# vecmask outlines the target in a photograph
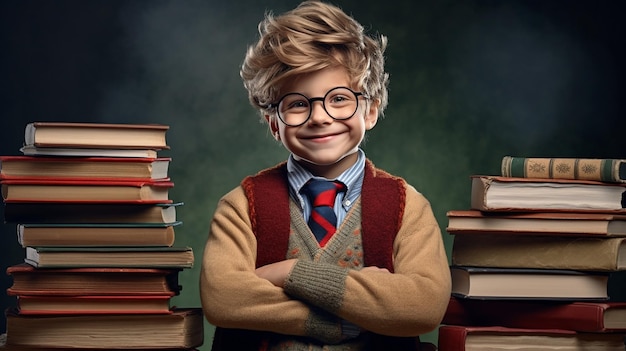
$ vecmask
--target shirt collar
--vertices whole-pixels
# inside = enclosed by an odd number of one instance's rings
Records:
[[[360,193],[363,179],[366,155],[362,149],[358,149],[357,154],[358,158],[354,165],[340,174],[337,178],[328,180],[336,180],[340,181],[346,185],[347,191],[344,197],[344,203],[347,207],[354,202]],[[323,179],[327,179],[315,176],[295,161],[293,155],[290,155],[287,161],[288,180],[290,187],[290,192],[291,196],[302,204],[304,200],[299,192],[303,185],[312,178]]]

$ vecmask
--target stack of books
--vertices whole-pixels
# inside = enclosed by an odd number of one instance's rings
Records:
[[[529,158],[505,156],[502,160],[502,173],[496,176],[472,176],[470,209],[449,211],[447,232],[454,236],[451,259],[452,295],[439,332],[439,347],[440,351],[487,350],[624,350],[626,331],[626,159]]]
[[[174,203],[169,197],[169,191],[174,185],[167,174],[171,158],[159,157],[158,152],[168,148],[165,136],[169,127],[162,125],[35,122],[26,125],[23,156],[0,156],[0,180],[5,210],[5,222],[16,224],[17,240],[25,249],[25,262],[8,267],[7,272],[14,281],[6,293],[17,297],[17,304],[6,311],[7,325],[6,348],[49,349],[193,349],[203,344],[203,316],[199,307],[179,308],[172,306],[171,298],[181,292],[178,277],[180,271],[193,266],[194,256],[191,248],[175,246],[175,229],[182,223],[176,219],[176,209],[183,203]]]

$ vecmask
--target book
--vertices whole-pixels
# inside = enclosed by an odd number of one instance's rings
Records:
[[[89,267],[133,267],[156,268],[192,268],[194,261],[192,247],[26,247],[25,262],[38,268]]]
[[[484,212],[476,210],[451,210],[446,213],[448,220],[446,231],[451,234],[477,234],[481,233],[535,235],[590,236],[599,237],[626,236],[626,215],[598,213],[566,212]]]
[[[24,146],[19,149],[22,154],[28,156],[52,156],[75,157],[115,157],[138,158],[157,158],[158,154],[157,150],[149,149],[127,149],[95,148],[77,148],[43,147],[31,146]]]
[[[75,180],[5,179],[1,180],[2,195],[5,202],[71,202],[110,202],[114,203],[133,202],[156,203],[166,203],[171,201],[168,197],[169,189],[175,185],[169,180],[160,181],[156,180],[152,181],[141,180],[137,181],[105,181],[91,180],[83,178]]]
[[[525,299],[562,300],[604,300],[621,301],[624,297],[623,288],[619,287],[619,283],[624,281],[624,274],[619,274],[596,272],[582,272],[570,270],[527,269],[509,268],[494,268],[455,266],[451,266],[452,295],[461,298],[490,299]]]
[[[176,308],[169,314],[114,314],[86,315],[21,315],[13,310],[7,311],[7,324],[6,347],[10,349],[14,347],[40,347],[48,349],[131,349],[149,349],[153,350],[170,349],[187,349],[201,346],[204,340],[203,317],[201,308]]]
[[[439,327],[438,334],[438,349],[442,351],[481,351],[485,350],[496,351],[558,350],[563,351],[567,350],[572,351],[578,350],[593,351],[623,351],[625,333],[620,332],[612,333],[596,333],[578,332],[559,329],[533,329],[511,328],[496,326],[466,326],[444,325]]]
[[[14,202],[4,202],[4,220],[9,223],[63,223],[67,224],[88,223],[172,223],[177,221],[177,209],[184,204],[179,202],[147,204],[143,203],[133,203],[129,204],[119,203],[68,203]]]
[[[558,179],[521,178],[476,175],[471,177],[471,196],[470,201],[471,209],[485,211],[568,211],[573,212],[578,211],[601,212],[625,212],[626,198],[625,200],[626,185],[593,181]]]
[[[168,169],[172,158],[143,158],[79,157],[45,157],[23,156],[0,156],[0,177],[6,179],[17,178],[15,179],[30,178],[54,179],[58,178],[67,179],[81,179],[85,178],[102,180],[145,179],[168,179]]]
[[[12,296],[19,295],[151,295],[178,294],[181,289],[179,282],[179,269],[134,268],[126,267],[89,267],[67,268],[52,268],[40,269],[25,263],[15,264],[6,269],[6,274],[12,277],[13,283],[7,290],[7,294]]]
[[[68,224],[38,223],[17,225],[17,234],[18,242],[22,247],[33,246],[173,246],[175,238],[174,227],[183,223],[178,221],[171,223],[102,224],[84,223]]]
[[[473,326],[500,326],[514,328],[545,329],[561,329],[586,332],[599,332],[626,331],[626,302],[603,302],[581,301],[566,302],[560,301],[495,300],[459,299],[451,296],[446,312],[441,324]]]
[[[0,334],[0,350],[4,350],[19,351],[49,351],[49,348],[45,347],[17,346],[13,345],[9,347],[6,344],[6,334]],[[176,349],[168,349],[171,350],[175,350],[184,351],[182,350],[191,351],[201,351],[197,348],[186,348],[182,349],[178,348]],[[81,349],[72,349],[75,350],[79,350]],[[60,348],[56,350],[61,350]],[[87,349],[82,349],[83,351]],[[117,349],[120,350],[122,349]]]
[[[173,295],[130,295],[126,296],[122,295],[99,295],[91,296],[87,295],[67,296],[23,295],[17,295],[17,305],[18,313],[23,315],[32,314],[42,315],[43,314],[58,314],[56,315],[68,314],[167,314],[171,313],[170,306],[170,300]]]
[[[478,234],[474,235],[455,235],[451,255],[452,265],[463,266],[510,268],[557,269],[564,269],[584,271],[609,271],[626,270],[626,238],[598,238],[555,236],[536,236],[485,234]]]
[[[0,334],[0,350],[21,351],[50,351],[50,349],[46,347],[39,347],[21,346],[17,346],[13,345],[9,347],[6,344],[6,334]],[[183,351],[200,351],[199,348],[177,348],[175,349],[169,349],[170,351],[174,350]],[[87,349],[72,349],[77,351],[80,350],[89,350]],[[55,349],[58,350],[67,350],[65,349]],[[117,350],[122,350],[121,348]]]
[[[125,148],[132,149],[152,149],[156,150],[169,148],[166,141],[166,133],[170,126],[155,124],[129,124],[95,123],[49,122],[32,122],[25,125],[24,146],[67,148],[102,148],[121,149]]]
[[[601,181],[605,182],[626,183],[626,160],[622,159],[578,158],[533,157],[522,157],[504,156],[501,165],[501,175],[507,177],[540,178],[577,179]]]

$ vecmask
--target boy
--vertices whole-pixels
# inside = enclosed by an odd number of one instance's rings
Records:
[[[249,48],[240,72],[251,102],[261,113],[273,136],[291,152],[287,161],[250,177],[221,199],[214,215],[202,262],[201,297],[206,319],[217,327],[212,350],[419,350],[418,335],[434,330],[440,322],[450,296],[450,274],[440,230],[427,200],[403,180],[374,167],[359,147],[367,130],[373,128],[387,104],[387,74],[383,71],[386,38],[364,35],[362,26],[338,8],[318,1],[305,1],[295,9],[278,17],[268,14],[259,26],[260,40]],[[325,187],[320,201],[314,187]]]

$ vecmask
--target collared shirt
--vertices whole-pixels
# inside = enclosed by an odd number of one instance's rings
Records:
[[[315,176],[295,161],[292,155],[289,156],[287,163],[288,179],[290,196],[300,205],[303,210],[304,219],[308,221],[311,211],[311,207],[310,202],[306,195],[301,193],[301,189],[304,184],[312,178],[330,180],[337,180],[345,184],[347,188],[346,193],[339,193],[335,200],[334,210],[339,223],[341,223],[349,210],[361,193],[364,174],[365,160],[366,159],[364,151],[360,149],[357,151],[358,157],[356,163],[334,179],[329,179]]]

